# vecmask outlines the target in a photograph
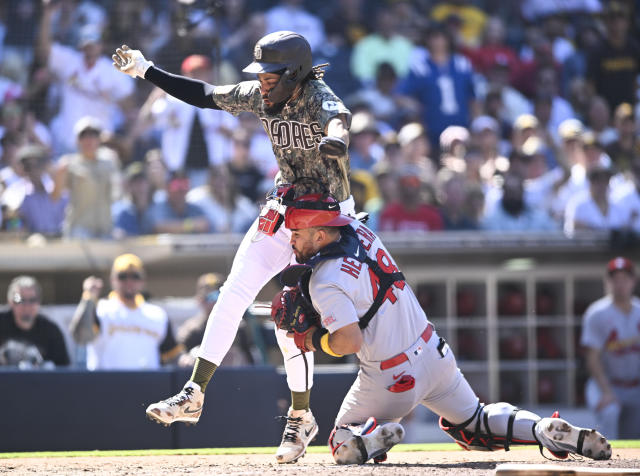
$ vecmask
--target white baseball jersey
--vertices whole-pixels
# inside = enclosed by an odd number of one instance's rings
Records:
[[[71,131],[78,120],[84,116],[93,116],[101,120],[104,127],[109,131],[113,131],[117,125],[119,111],[117,102],[133,93],[134,89],[134,83],[132,78],[119,73],[113,68],[111,59],[101,56],[92,68],[87,68],[82,52],[59,44],[55,43],[51,46],[51,51],[47,65],[61,82],[62,90],[60,112],[51,125],[53,136],[64,145],[64,151],[71,151],[75,149],[76,138]]]
[[[322,325],[331,332],[359,320],[372,305],[379,288],[379,279],[367,265],[349,257],[321,261],[313,271],[309,284],[310,295],[314,305],[322,317]],[[386,359],[408,348],[425,329],[428,323],[427,318],[411,288],[403,282],[397,282],[386,292],[386,297],[376,314],[363,333],[364,341],[358,356],[360,360],[377,361]],[[361,223],[354,221],[352,225],[369,257],[377,262],[383,271],[390,272],[397,271],[397,267],[386,248],[377,236]]]
[[[116,369],[158,369],[161,364],[161,350],[169,350],[175,346],[169,326],[168,316],[161,307],[143,301],[135,308],[128,308],[117,296],[113,296],[108,299],[101,299],[98,303],[96,312],[100,328],[99,335],[87,347],[87,366],[89,370],[103,369],[107,370]]]
[[[626,314],[613,304],[612,296],[606,296],[591,304],[584,314],[581,344],[602,351],[602,360],[606,374],[615,385],[615,381],[626,382],[640,379],[640,299],[633,297],[632,302],[632,308],[630,314]]]

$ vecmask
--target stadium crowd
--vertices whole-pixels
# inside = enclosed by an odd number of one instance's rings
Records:
[[[2,230],[55,237],[112,239],[154,233],[192,233],[245,232],[255,218],[258,206],[271,186],[278,168],[263,128],[252,115],[234,117],[221,111],[197,109],[115,71],[108,56],[123,43],[142,50],[163,69],[222,85],[252,78],[241,75],[257,39],[270,31],[289,29],[305,35],[313,50],[315,64],[330,62],[325,79],[352,111],[350,152],[352,190],[358,211],[370,212],[370,226],[377,231],[494,230],[501,232],[563,230],[569,237],[583,229],[619,229],[640,232],[640,55],[639,2],[618,0],[525,0],[502,2],[495,0],[332,0],[321,2],[294,0],[199,0],[192,2],[176,0],[4,0],[0,5],[0,193]]]

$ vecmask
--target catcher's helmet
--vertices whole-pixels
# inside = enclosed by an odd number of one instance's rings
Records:
[[[337,227],[346,225],[353,221],[353,219],[340,213],[340,206],[337,200],[330,196],[319,194],[308,194],[300,197],[294,201],[294,203],[288,206],[285,212],[285,227],[291,229],[301,229],[320,226]]]
[[[294,32],[288,31],[278,31],[265,36],[258,41],[254,48],[254,61],[244,68],[242,72],[253,73],[278,73],[282,75],[280,83],[269,95],[272,102],[277,103],[288,99],[297,84],[303,81],[312,69],[312,57],[310,45],[304,37]]]

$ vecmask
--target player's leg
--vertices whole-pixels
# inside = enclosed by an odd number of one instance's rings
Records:
[[[428,393],[422,403],[441,417],[440,426],[458,443],[467,449],[482,450],[504,449],[508,450],[510,446],[538,444],[546,448],[556,456],[560,458],[566,457],[567,453],[575,453],[595,459],[608,459],[611,455],[611,447],[603,436],[596,431],[575,427],[555,414],[549,418],[542,418],[534,413],[520,409],[508,403],[501,402],[485,405],[480,403],[478,398],[458,368],[453,353],[449,350],[432,362],[431,368],[434,386]]]
[[[295,345],[292,339],[286,336],[286,331],[276,329],[275,333],[278,344],[283,354],[285,371],[287,376],[287,383],[292,395],[292,402],[286,417],[286,423],[281,443],[276,453],[276,459],[278,463],[285,463],[294,462],[305,454],[307,446],[317,436],[318,428],[315,419],[310,409],[310,390],[313,384],[313,372],[314,356],[313,352],[303,353]]]
[[[640,384],[632,387],[626,387],[622,388],[616,387],[614,390],[621,400],[622,406],[621,412],[622,416],[620,420],[619,435],[619,439],[637,439],[640,435]]]
[[[245,236],[235,255],[231,270],[224,284],[221,288],[219,297],[209,317],[201,346],[191,379],[176,396],[150,405],[147,409],[147,415],[154,420],[166,425],[179,421],[194,423],[200,418],[205,389],[213,374],[233,343],[240,321],[246,310],[266,283],[289,263],[292,254],[287,231],[282,227],[271,237],[260,234],[256,235],[257,219]]]
[[[585,387],[585,398],[587,406],[594,413],[596,421],[596,429],[608,438],[613,440],[619,438],[619,429],[621,410],[621,406],[620,402],[612,402],[606,406],[600,407],[600,403],[602,398],[602,392],[594,379],[590,378]]]

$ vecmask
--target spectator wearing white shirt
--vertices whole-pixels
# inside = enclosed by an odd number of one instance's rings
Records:
[[[72,152],[75,146],[75,137],[69,133],[80,118],[89,115],[100,119],[106,131],[113,132],[122,120],[117,103],[130,95],[135,90],[132,78],[118,73],[113,67],[111,60],[102,55],[101,31],[96,25],[86,25],[79,31],[77,49],[71,48],[51,41],[51,21],[54,11],[58,9],[61,3],[52,1],[44,3],[37,45],[37,56],[53,73],[60,84],[60,105],[58,113],[51,123],[51,129],[55,140],[54,149],[57,153]]]
[[[185,170],[193,188],[207,183],[208,167],[223,164],[231,155],[232,149],[231,132],[238,126],[238,120],[229,114],[219,110],[198,108],[167,95],[163,95],[151,105],[151,114],[156,126],[160,129],[162,154],[169,172]],[[184,76],[207,82],[212,82],[212,62],[204,55],[190,55],[182,62],[181,71]]]
[[[610,230],[614,228],[614,214],[609,195],[609,183],[613,173],[612,165],[608,156],[603,156],[595,163],[590,165],[587,171],[588,189],[581,192],[570,198],[565,211],[564,230],[568,237],[574,236],[578,230]]]

